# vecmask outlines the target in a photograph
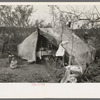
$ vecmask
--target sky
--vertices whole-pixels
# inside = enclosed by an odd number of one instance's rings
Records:
[[[34,9],[37,11],[32,14],[32,19],[33,21],[38,19],[39,20],[43,19],[44,21],[45,19],[45,23],[47,23],[51,22],[52,18],[50,15],[50,10],[48,6],[46,5],[36,5],[35,4]]]
[[[36,18],[41,19],[45,19],[47,21],[51,20],[50,13],[50,7],[49,9],[48,5],[34,5],[34,10],[35,8],[36,12],[32,14],[33,19],[38,19]],[[86,11],[91,11],[89,10],[93,9],[93,5],[89,6],[91,5],[71,5],[72,7],[78,10],[83,11],[83,10]],[[61,10],[66,11],[66,8],[69,8],[70,10],[70,6],[68,5],[69,6],[63,5],[61,6],[59,6]],[[100,6],[96,6],[99,11],[100,11]],[[95,11],[96,13],[96,10]]]
[[[32,22],[33,22],[38,19],[39,20],[43,19],[45,22],[46,23],[50,23],[52,20],[52,16],[50,16],[50,7],[49,9],[48,5],[34,5],[34,9],[37,11],[33,13],[31,18]],[[70,6],[73,7],[73,8],[83,12],[88,12],[89,10],[89,12],[93,11],[94,8],[94,12],[98,13],[97,12],[97,11],[94,7],[94,5],[58,5],[61,10],[66,11],[67,11],[68,8],[70,11]],[[99,12],[100,10],[100,5],[95,5],[98,10]],[[81,24],[82,24],[82,20],[81,22],[78,23]],[[66,8],[67,8],[67,9],[66,10]],[[77,26],[76,25],[76,27],[77,27]]]

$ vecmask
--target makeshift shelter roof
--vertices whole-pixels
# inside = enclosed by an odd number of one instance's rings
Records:
[[[84,63],[88,63],[89,64],[94,61],[94,58],[96,50],[95,48],[91,46],[86,43],[75,34],[74,33],[73,31],[66,26],[63,28],[60,26],[56,26],[58,27],[50,28],[39,28],[39,31],[34,32],[29,36],[21,43],[18,46],[18,55],[25,59],[27,59],[29,61],[36,61],[36,50],[38,38],[39,33],[40,34],[44,36],[46,38],[53,44],[58,47],[60,43],[62,43],[65,50],[68,54],[74,56],[75,60],[78,64],[83,65]]]
[[[91,46],[86,43],[81,39],[70,29],[66,26],[66,28],[65,26],[62,30],[62,27],[46,28],[40,28],[40,33],[47,38],[49,38],[47,39],[53,43],[58,46],[62,41],[67,41],[67,43],[64,43],[63,46],[68,54],[71,55],[72,52],[72,54],[75,58],[75,60],[78,64],[83,65],[84,63],[88,63],[88,64],[94,61],[94,58],[96,50],[95,48]]]
[[[53,44],[57,47],[58,47],[58,43],[59,44],[57,40],[59,40],[59,35],[55,32],[54,32],[52,28],[40,28],[39,30],[40,34],[44,36],[46,38]]]

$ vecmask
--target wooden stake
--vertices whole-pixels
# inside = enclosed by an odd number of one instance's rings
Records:
[[[71,55],[69,57],[69,65],[71,65],[72,59],[73,47],[73,35],[72,37],[72,44],[71,51]]]

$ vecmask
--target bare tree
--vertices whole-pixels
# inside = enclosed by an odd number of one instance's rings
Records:
[[[17,41],[17,39],[16,41],[18,35],[17,35],[14,29],[14,28],[12,30],[12,27],[17,27],[17,28],[21,27],[22,28],[28,28],[32,26],[32,22],[31,22],[30,18],[33,12],[35,12],[34,7],[30,5],[19,5],[15,6],[9,5],[10,6],[4,5],[0,5],[0,25],[5,27],[9,27],[9,31],[8,33],[4,33],[4,31],[1,37],[2,41],[3,39],[2,48],[2,54],[7,46],[9,50],[9,45],[11,45]],[[18,34],[21,35],[20,37],[24,36],[23,35],[23,34],[24,33],[20,32],[22,34]]]
[[[98,24],[99,26],[100,20],[100,15],[99,11],[95,5],[89,10],[87,11],[84,10],[85,8],[84,6],[83,10],[78,10],[80,9],[76,6],[76,8],[71,6],[66,6],[66,9],[65,10],[61,10],[61,8],[59,6],[55,5],[49,5],[49,6],[51,10],[51,14],[53,17],[53,24],[55,21],[55,24],[57,20],[62,21],[60,19],[60,15],[64,16],[63,17],[63,21],[66,23],[72,24],[71,25],[73,29],[74,22],[75,23],[76,23],[80,21],[83,21],[84,22],[82,26],[80,27],[83,28],[90,28],[99,27]]]
[[[1,5],[0,8],[0,23],[2,26],[11,27],[30,27],[31,25],[30,18],[31,14],[35,11],[33,7],[34,6],[24,5],[26,6],[22,5],[19,5],[15,7],[11,6],[12,5],[8,6],[4,5],[5,6]]]
[[[62,32],[61,36],[63,33],[63,29],[65,24],[66,26],[67,22],[70,22],[72,25],[73,27],[74,23],[78,23],[79,21],[83,21],[84,22],[82,26],[79,27],[82,28],[87,29],[91,28],[95,28],[96,27],[97,28],[96,24],[100,22],[100,14],[97,8],[95,7],[97,6],[93,6],[90,10],[87,11],[83,10],[84,11],[77,9],[73,8],[75,7],[69,6],[69,9],[67,6],[65,10],[62,10],[59,6],[55,5],[51,6],[49,6],[51,9],[51,14],[53,17],[53,23],[56,25],[52,26],[55,27],[53,26],[58,25],[58,23],[56,24],[57,21],[58,21],[60,25],[61,23],[62,28]],[[70,60],[71,62],[71,58],[70,56]],[[74,28],[72,27],[71,27],[72,29]],[[69,23],[68,24],[70,27]],[[72,48],[73,50],[73,47]]]

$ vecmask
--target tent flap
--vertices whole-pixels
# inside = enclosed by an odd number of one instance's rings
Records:
[[[36,48],[37,44],[38,34],[39,33],[35,32],[33,33],[29,36],[21,43],[18,45],[18,54],[21,58],[25,59],[29,62],[37,61],[36,60]]]

